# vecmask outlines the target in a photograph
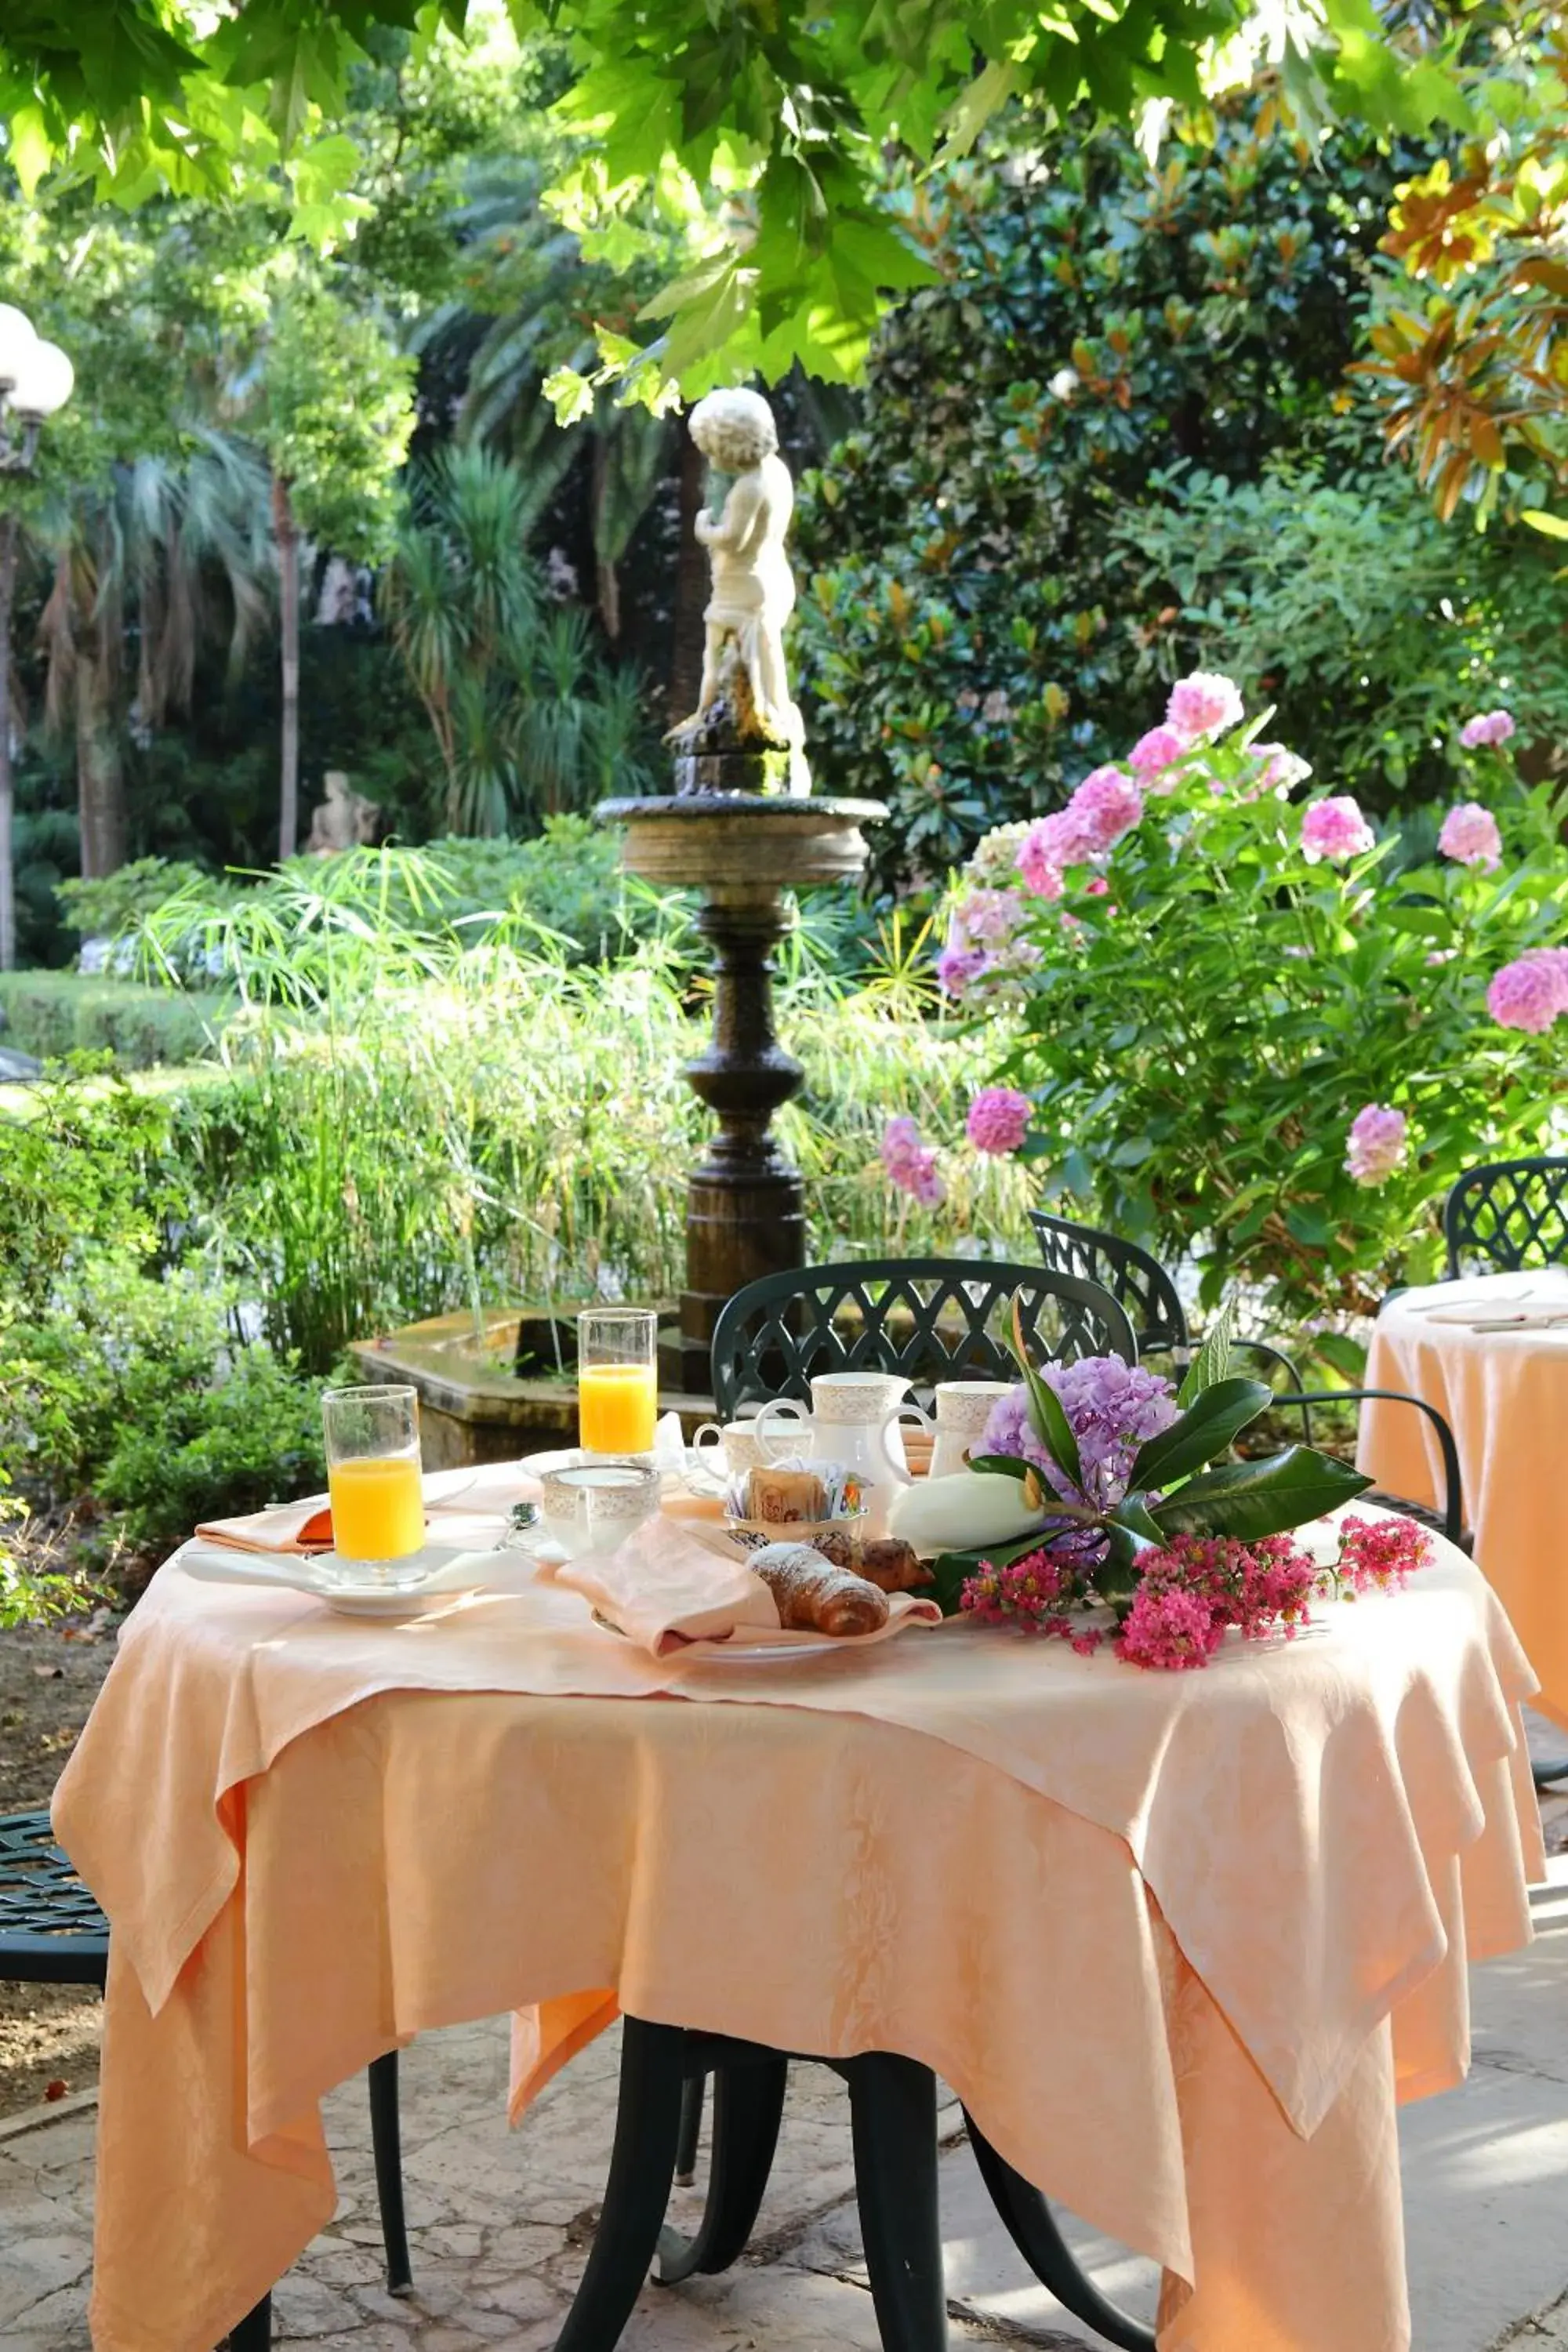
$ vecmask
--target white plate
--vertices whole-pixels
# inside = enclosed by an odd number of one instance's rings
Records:
[[[397,1587],[361,1589],[338,1586],[323,1571],[332,1554],[304,1556],[249,1553],[198,1543],[187,1547],[180,1558],[184,1572],[200,1581],[226,1584],[281,1586],[317,1598],[342,1614],[393,1619],[423,1613],[463,1593],[511,1587],[525,1556],[516,1550],[479,1551],[427,1544],[417,1557],[425,1570],[416,1582]]]
[[[722,1664],[772,1664],[840,1653],[861,1646],[855,1637],[822,1637],[788,1643],[742,1639],[700,1640],[666,1654],[661,1662],[668,1664],[690,1658]],[[592,1612],[594,1624],[618,1638],[628,1639],[623,1630],[596,1610]]]

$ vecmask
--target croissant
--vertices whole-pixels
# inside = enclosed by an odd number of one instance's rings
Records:
[[[866,1540],[861,1546],[858,1563],[860,1574],[886,1593],[916,1591],[931,1585],[935,1580],[930,1568],[919,1559],[912,1546],[900,1538]]]
[[[836,1638],[876,1632],[887,1623],[890,1612],[886,1594],[873,1583],[830,1562],[810,1546],[798,1543],[780,1543],[764,1546],[750,1556],[749,1565],[765,1580],[777,1604],[782,1626],[787,1630],[816,1631]]]

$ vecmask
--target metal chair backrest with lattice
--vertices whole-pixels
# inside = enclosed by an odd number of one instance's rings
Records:
[[[1025,1338],[1037,1361],[1071,1362],[1089,1355],[1117,1353],[1135,1361],[1137,1342],[1128,1316],[1110,1292],[1092,1282],[1037,1266],[984,1260],[932,1257],[834,1263],[767,1276],[739,1290],[720,1312],[712,1344],[712,1386],[721,1417],[731,1419],[742,1404],[777,1395],[809,1402],[812,1376],[837,1370],[873,1370],[901,1373],[919,1390],[952,1378],[1013,1379],[1018,1370],[1006,1344],[1015,1297],[1020,1298]]]
[[[1482,1164],[1464,1173],[1451,1188],[1444,1206],[1443,1227],[1447,1254],[1447,1278],[1479,1271],[1510,1272],[1568,1263],[1568,1156],[1535,1156]]]
[[[1042,1210],[1032,1210],[1030,1215],[1045,1265],[1054,1271],[1094,1283],[1110,1292],[1130,1317],[1141,1353],[1184,1350],[1190,1344],[1189,1326],[1174,1281],[1159,1261],[1135,1242]]]

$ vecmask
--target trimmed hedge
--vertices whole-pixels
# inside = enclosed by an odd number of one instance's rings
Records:
[[[110,1050],[126,1068],[198,1061],[210,1052],[209,1031],[226,1019],[231,1001],[216,992],[176,992],[130,982],[54,971],[0,972],[0,1034],[6,1045],[44,1060],[78,1050]]]

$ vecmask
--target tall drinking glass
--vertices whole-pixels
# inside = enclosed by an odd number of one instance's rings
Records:
[[[348,1584],[396,1589],[418,1580],[423,1572],[416,1557],[426,1542],[416,1390],[410,1386],[376,1384],[325,1391],[322,1406],[335,1558],[341,1580]]]
[[[657,1315],[649,1309],[597,1308],[579,1314],[579,1423],[581,1449],[590,1455],[624,1457],[652,1454],[657,1418]]]

